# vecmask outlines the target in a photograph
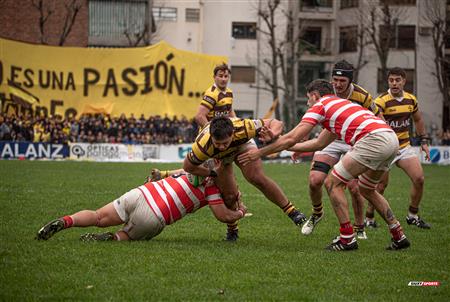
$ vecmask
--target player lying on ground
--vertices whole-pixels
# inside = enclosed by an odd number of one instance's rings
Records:
[[[203,207],[208,205],[217,219],[225,223],[233,223],[245,216],[246,208],[239,200],[237,208],[232,210],[227,208],[224,203],[220,192],[211,177],[200,179],[201,184],[196,187],[192,184],[199,179],[191,174],[184,174],[174,175],[158,182],[149,182],[131,190],[112,202],[95,211],[89,210],[83,210],[74,214],[62,217],[49,222],[38,231],[35,239],[42,240],[47,240],[59,231],[72,227],[87,227],[91,226],[104,227],[114,226],[123,224],[122,228],[114,234],[110,232],[95,234],[89,233],[81,235],[81,240],[86,241],[133,240],[148,240],[158,235],[166,226],[171,224]]]
[[[396,250],[409,247],[410,243],[404,234],[399,222],[395,217],[387,200],[376,191],[376,187],[385,171],[389,169],[391,162],[398,152],[399,145],[397,137],[393,131],[385,122],[363,107],[334,95],[333,87],[328,81],[319,79],[312,82],[307,86],[308,105],[310,107],[296,127],[273,143],[263,148],[249,151],[239,156],[238,160],[244,165],[251,161],[275,152],[288,149],[295,152],[307,152],[320,150],[339,137],[354,148],[344,155],[334,167],[325,184],[334,210],[340,224],[340,235],[326,249],[335,251],[352,250],[359,248],[350,221],[347,199],[344,192],[346,185],[350,180],[358,178],[359,185],[361,194],[372,204],[387,223],[393,239],[387,249]],[[298,143],[312,131],[316,124],[321,124],[324,129],[317,139],[310,140],[302,143]]]

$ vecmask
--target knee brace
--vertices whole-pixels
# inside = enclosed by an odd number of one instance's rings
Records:
[[[324,162],[318,161],[314,161],[313,165],[311,169],[313,171],[317,171],[322,172],[326,174],[328,174],[331,168],[331,166]]]

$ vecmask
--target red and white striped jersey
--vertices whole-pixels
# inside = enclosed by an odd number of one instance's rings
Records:
[[[173,223],[188,214],[194,212],[198,209],[207,205],[221,204],[224,203],[217,185],[202,186],[194,187],[188,180],[186,175],[175,175],[156,182],[149,182],[137,188],[143,193],[148,204],[154,213],[168,225]]]
[[[377,117],[370,111],[363,107],[348,100],[340,98],[336,96],[324,96],[306,112],[301,121],[315,125],[320,123],[324,128],[335,134],[349,145],[354,145],[356,142],[367,134],[382,131],[393,131],[382,119]]]

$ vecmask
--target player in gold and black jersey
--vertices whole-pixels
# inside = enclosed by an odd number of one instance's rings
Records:
[[[185,171],[200,176],[216,176],[215,181],[222,193],[225,202],[230,209],[236,208],[238,200],[238,191],[233,169],[233,161],[238,165],[247,181],[256,187],[270,200],[281,208],[296,225],[301,226],[306,219],[305,215],[298,211],[275,182],[264,174],[262,167],[262,161],[258,160],[244,166],[235,161],[238,155],[250,149],[256,148],[253,138],[257,137],[264,142],[269,142],[281,134],[283,126],[282,122],[275,120],[259,120],[219,117],[215,117],[200,133],[193,144],[192,149],[185,158],[183,167]],[[208,169],[201,164],[210,159],[221,160],[221,168],[217,171]],[[237,239],[238,235],[237,225],[228,225],[227,240],[233,241]]]
[[[215,67],[213,72],[214,84],[205,91],[197,113],[195,117],[196,123],[202,128],[215,117],[219,116],[232,117],[236,117],[232,107],[233,103],[233,91],[227,86],[230,78],[231,72],[227,64],[223,64]]]
[[[350,150],[350,146],[341,140],[337,139],[322,150],[315,152],[312,163],[309,176],[309,192],[312,205],[312,214],[301,230],[303,235],[310,235],[313,231],[318,222],[323,218],[322,188],[330,170],[339,160],[342,156]],[[362,87],[352,82],[354,69],[352,64],[344,60],[335,63],[332,72],[331,82],[338,97],[349,100],[371,111],[377,116],[379,113],[378,108],[374,103],[370,94]],[[355,220],[354,225],[355,231],[358,239],[368,239],[364,229],[364,200],[359,191],[358,185],[356,180],[349,182],[348,186],[352,199]]]
[[[419,208],[423,193],[424,181],[424,174],[421,164],[417,155],[410,146],[409,132],[411,119],[414,121],[416,132],[421,139],[421,147],[428,161],[430,156],[428,147],[429,139],[426,134],[425,126],[418,105],[416,97],[412,94],[403,90],[406,82],[406,72],[401,68],[396,67],[391,69],[388,74],[388,82],[389,88],[387,92],[382,94],[376,98],[375,102],[380,109],[387,123],[396,133],[399,140],[400,149],[399,154],[392,163],[394,163],[404,171],[412,181],[412,186],[410,194],[409,210],[406,218],[407,224],[414,225],[428,230],[431,226],[418,216]],[[366,214],[366,225],[371,226],[376,226],[374,219],[374,208],[369,204]],[[379,192],[383,194],[388,184],[388,173],[386,173],[378,187]]]
[[[201,130],[202,128],[215,117],[219,116],[232,117],[237,117],[232,107],[233,103],[233,91],[227,86],[231,75],[230,67],[224,63],[223,64],[216,66],[213,71],[214,84],[205,91],[196,115],[195,120]],[[152,169],[151,174],[147,179],[153,181],[183,172],[183,169],[171,170],[166,170]]]

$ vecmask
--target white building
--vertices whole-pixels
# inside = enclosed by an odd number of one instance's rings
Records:
[[[357,66],[359,49],[355,39],[356,33],[361,26],[361,16],[366,23],[369,19],[369,5],[378,5],[387,2],[398,18],[387,61],[387,67],[402,67],[407,71],[408,79],[406,90],[417,95],[420,108],[429,131],[433,124],[439,128],[442,126],[443,114],[449,115],[443,112],[443,99],[434,76],[434,54],[430,24],[426,19],[427,5],[433,1],[440,4],[445,16],[446,5],[444,1],[431,0],[281,0],[281,6],[285,12],[293,12],[297,30],[301,27],[303,46],[307,45],[306,51],[289,66],[294,69],[297,110],[296,114],[300,116],[306,108],[304,85],[313,79],[320,77],[329,78],[333,63],[344,58]],[[270,58],[267,41],[255,28],[265,28],[257,13],[259,8],[264,8],[270,0],[133,0],[130,5],[144,5],[152,9],[157,30],[152,39],[152,43],[162,39],[180,49],[203,53],[228,56],[232,72],[232,79],[230,85],[235,94],[234,108],[242,116],[262,117],[272,105],[272,95],[265,90],[254,88],[263,86],[263,80],[255,70],[264,66],[263,61]],[[381,65],[373,44],[364,47],[363,58],[367,63],[360,69],[358,83],[368,90],[374,97],[381,93],[386,79],[379,71]],[[279,9],[276,19],[278,38],[285,38],[287,21]],[[377,21],[374,28],[380,29],[381,22]],[[446,37],[448,44],[450,48],[450,38]],[[446,1],[448,10],[450,1]]]

